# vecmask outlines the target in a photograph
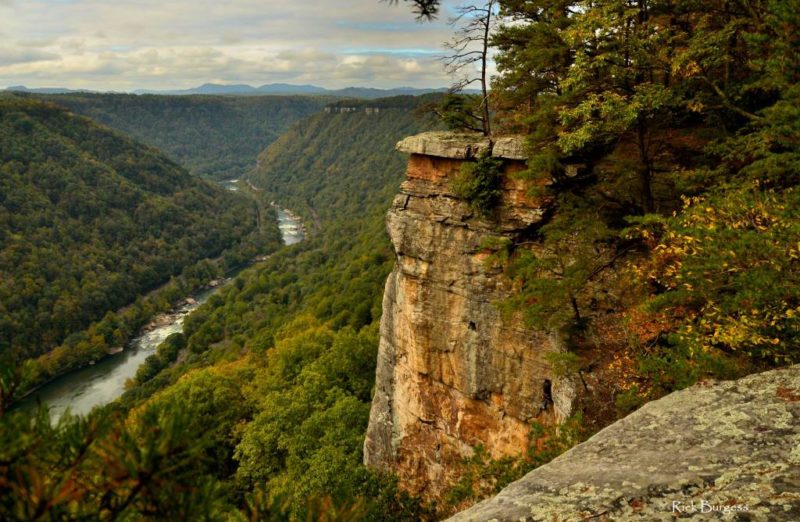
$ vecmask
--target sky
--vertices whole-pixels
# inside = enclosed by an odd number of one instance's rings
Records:
[[[424,87],[444,87],[452,83],[438,58],[446,53],[442,44],[451,38],[452,28],[446,23],[453,2],[445,2],[445,12],[433,23],[418,23],[406,4],[392,5],[375,0],[0,0],[0,88],[11,86],[84,88],[93,90],[176,89],[193,87],[205,83],[246,83],[256,86],[268,83],[312,84],[330,88],[361,86],[382,88],[403,86]]]

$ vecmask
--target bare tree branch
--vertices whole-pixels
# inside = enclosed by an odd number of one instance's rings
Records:
[[[480,83],[481,89],[481,99],[480,108],[482,115],[479,119],[482,124],[482,132],[486,135],[491,135],[487,71],[489,47],[489,42],[494,23],[497,0],[486,0],[478,4],[469,4],[458,7],[456,16],[450,19],[449,23],[456,28],[454,39],[444,45],[452,52],[443,58],[445,69],[448,73],[454,76],[469,69],[472,64],[480,63],[479,67],[474,75],[468,72],[461,78],[455,81],[452,90],[458,91],[473,83]]]
[[[402,0],[406,3],[412,3],[412,10],[417,16],[417,20],[422,21],[428,21],[436,18],[440,4],[440,0]],[[386,2],[390,4],[395,4],[399,3],[399,0],[381,0],[382,2]]]

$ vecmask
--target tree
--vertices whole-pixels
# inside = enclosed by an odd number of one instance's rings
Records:
[[[592,283],[620,257],[613,247],[615,234],[604,222],[597,209],[592,207],[584,198],[568,193],[559,195],[558,211],[552,220],[542,227],[540,240],[533,251],[524,250],[511,261],[507,273],[517,284],[519,291],[506,305],[512,309],[522,309],[529,324],[547,331],[582,329],[589,318],[582,312],[583,305],[593,300]]]
[[[98,410],[84,418],[65,415],[53,425],[44,407],[33,416],[23,412],[13,412],[0,416],[0,515],[3,520],[107,520],[151,518],[169,520],[224,519],[223,511],[233,511],[225,503],[222,489],[215,478],[203,470],[204,455],[212,446],[204,432],[191,423],[196,421],[176,402],[161,407],[147,406],[138,411],[136,422]]]
[[[489,153],[481,156],[474,162],[467,162],[463,164],[460,171],[453,181],[453,189],[456,195],[468,202],[471,209],[481,216],[488,217],[495,211],[502,195],[502,159],[493,157]]]
[[[668,313],[675,320],[667,346],[671,351],[687,353],[690,359],[736,357],[774,364],[794,363],[800,360],[796,347],[800,338],[800,269],[797,265],[800,206],[797,195],[800,167],[800,61],[797,36],[800,20],[799,2],[715,2],[692,14],[697,30],[675,59],[674,74],[694,86],[686,100],[722,129],[719,137],[707,148],[713,167],[696,169],[691,173],[690,195],[683,198],[683,208],[673,216],[638,220],[638,232],[653,252],[636,263],[636,271],[653,288],[649,306]]]
[[[492,88],[497,93],[498,107],[509,121],[503,122],[513,130],[526,133],[537,131],[529,120],[535,113],[541,111],[546,100],[563,94],[561,83],[566,76],[574,54],[566,40],[566,32],[574,21],[573,0],[506,0],[499,3],[499,16],[502,21],[493,36],[491,44],[498,49],[495,55],[499,75],[493,79]],[[553,132],[550,125],[547,130]]]
[[[597,2],[582,2],[567,35],[567,40],[575,54],[574,62],[561,84],[571,95],[572,101],[560,110],[562,130],[558,145],[568,154],[606,154],[622,140],[635,146],[639,161],[635,168],[638,180],[638,203],[641,212],[648,213],[656,210],[652,187],[654,174],[658,169],[656,162],[669,143],[664,129],[673,128],[686,108],[682,103],[681,84],[672,76],[672,59],[676,48],[684,45],[688,36],[685,25],[678,20],[674,2],[647,0],[604,0]]]
[[[564,154],[558,145],[559,109],[570,99],[561,84],[566,76],[573,61],[574,54],[566,40],[567,32],[574,21],[573,0],[504,0],[499,3],[499,18],[501,22],[495,32],[491,43],[498,50],[494,56],[498,72],[492,83],[493,101],[497,113],[495,126],[501,127],[503,131],[525,134],[529,145],[529,173],[530,177],[557,176],[563,172]]]
[[[640,276],[659,290],[648,300],[651,307],[665,312],[675,320],[674,334],[670,338],[671,345],[693,355],[708,353],[737,355],[772,363],[796,363],[800,358],[797,348],[800,337],[800,274],[798,267],[800,234],[797,217],[800,213],[800,199],[795,191],[763,191],[748,184],[702,197],[687,198],[683,212],[673,217],[645,220],[640,225],[639,232],[655,244],[652,254],[635,265]]]
[[[477,132],[483,132],[483,117],[480,108],[480,103],[476,96],[450,92],[445,96],[441,102],[433,106],[429,111],[439,117],[450,130],[468,131]]]
[[[416,14],[418,19],[433,19],[438,13],[440,4],[440,0],[402,0],[406,3],[412,4],[412,11]],[[393,4],[397,4],[399,0],[382,0]]]
[[[466,71],[461,78],[457,80],[451,90],[457,92],[474,83],[479,83],[481,92],[481,98],[479,106],[480,116],[476,117],[482,133],[487,136],[491,135],[489,93],[489,81],[487,69],[489,60],[490,40],[495,21],[496,0],[490,0],[477,4],[471,4],[458,7],[458,15],[449,22],[457,29],[451,42],[444,44],[453,53],[444,58],[447,71],[454,76]],[[470,70],[477,64],[477,76]]]

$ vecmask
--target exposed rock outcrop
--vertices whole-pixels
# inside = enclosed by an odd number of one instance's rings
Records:
[[[700,384],[650,403],[554,460],[504,489],[499,495],[451,518],[453,522],[481,521],[671,520],[686,517],[738,520],[800,520],[800,365],[718,384]]]
[[[496,219],[489,220],[478,217],[454,193],[450,184],[462,165],[493,145],[482,136],[448,133],[427,133],[402,140],[397,149],[410,154],[407,178],[387,215],[387,227],[397,255],[396,267],[386,282],[375,393],[365,447],[365,464],[397,473],[407,488],[433,498],[451,483],[463,457],[471,454],[473,447],[480,443],[495,457],[519,454],[527,447],[531,421],[554,422],[571,414],[570,386],[554,378],[543,355],[561,348],[555,338],[526,327],[520,318],[503,316],[496,305],[510,295],[510,289],[500,270],[485,262],[490,253],[482,246],[487,238],[501,237],[519,243],[542,221],[550,202],[531,198],[513,173],[526,168],[521,140],[508,138],[495,141],[493,155],[504,159],[503,197]]]

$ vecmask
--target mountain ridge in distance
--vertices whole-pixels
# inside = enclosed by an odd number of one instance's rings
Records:
[[[419,95],[437,92],[447,92],[449,88],[418,88],[404,86],[386,89],[353,86],[339,89],[330,89],[308,84],[271,83],[256,87],[246,84],[228,84],[206,83],[196,87],[187,89],[165,90],[136,89],[131,93],[139,95],[149,94],[164,95],[326,95],[346,97],[371,99],[403,95]],[[58,87],[46,88],[30,88],[20,85],[6,88],[5,91],[45,94],[89,93],[102,92],[85,89],[71,89]],[[464,93],[477,93],[477,90],[465,89]]]
[[[23,85],[9,86],[3,91],[8,92],[17,92],[41,94],[57,94],[80,93],[87,93],[98,92],[85,89],[71,89],[59,87],[37,88],[29,88]]]
[[[211,94],[224,95],[325,95],[361,98],[380,98],[406,94],[417,95],[435,92],[446,92],[448,88],[425,88],[403,87],[384,89],[354,86],[338,89],[330,89],[308,84],[301,85],[282,83],[265,84],[257,87],[245,84],[223,84],[207,83],[197,87],[181,90],[147,90],[141,89],[132,91],[137,94],[188,95],[207,95]]]

